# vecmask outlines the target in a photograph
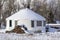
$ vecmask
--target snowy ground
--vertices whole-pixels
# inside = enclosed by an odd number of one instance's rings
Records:
[[[53,33],[43,33],[31,35],[25,34],[21,34],[11,33],[7,34],[9,33],[0,33],[0,40],[60,40],[60,32],[57,32]]]

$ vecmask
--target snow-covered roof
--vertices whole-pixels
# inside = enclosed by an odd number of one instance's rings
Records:
[[[9,17],[5,19],[8,20],[18,20],[22,19],[33,20],[44,20],[46,19],[42,16],[29,9],[28,8],[24,8],[26,9],[23,9],[12,15]]]

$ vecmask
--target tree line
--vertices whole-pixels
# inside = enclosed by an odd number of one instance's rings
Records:
[[[5,19],[10,16],[16,12],[17,12],[21,9],[26,8],[28,7],[32,10],[45,17],[47,21],[47,23],[55,23],[55,20],[60,20],[59,16],[60,18],[60,0],[0,0],[0,23],[4,23],[4,26],[6,24],[6,20]]]

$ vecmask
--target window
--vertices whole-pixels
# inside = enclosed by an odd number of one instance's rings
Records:
[[[15,26],[17,26],[17,21],[15,21]]]
[[[42,26],[42,21],[37,21],[37,26]]]
[[[31,21],[31,27],[34,27],[34,21]]]
[[[9,25],[11,28],[12,24],[12,20],[9,21]]]
[[[43,24],[45,27],[46,21],[42,21],[44,22]]]

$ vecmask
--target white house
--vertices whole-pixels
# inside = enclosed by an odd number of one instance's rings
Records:
[[[37,30],[35,31],[40,30],[41,30],[41,28],[45,26],[45,23],[46,19],[42,16],[27,8],[26,8],[24,9],[23,9],[14,14],[7,18],[6,19],[6,30],[10,31],[16,27],[14,26],[21,25],[25,25],[25,27],[29,30],[33,30],[31,31]]]

